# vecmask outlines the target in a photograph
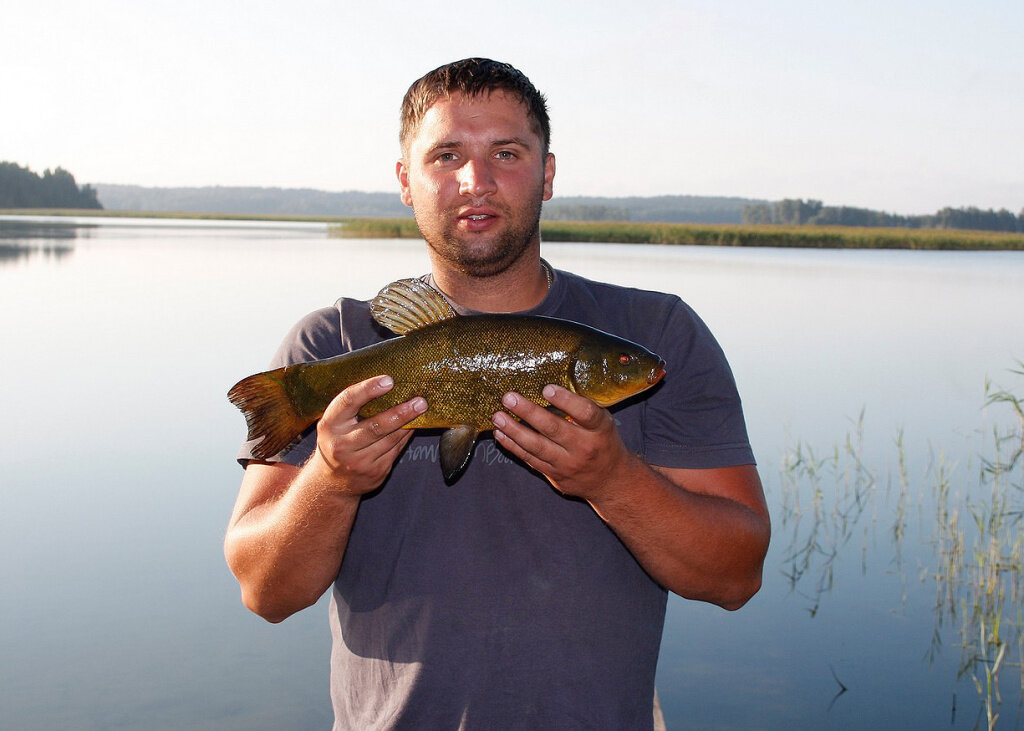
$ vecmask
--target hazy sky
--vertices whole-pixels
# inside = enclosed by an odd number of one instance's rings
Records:
[[[155,185],[248,185],[379,191],[395,190],[397,112],[401,97],[413,79],[446,62],[475,54],[505,60],[522,69],[549,99],[558,169],[554,190],[557,195],[729,195],[765,198],[799,197],[905,213],[933,212],[944,205],[1024,209],[1024,3],[1020,0],[858,0],[620,2],[525,0],[508,4],[318,0],[174,0],[5,0],[0,18],[0,157],[36,170],[63,165],[81,182]]]

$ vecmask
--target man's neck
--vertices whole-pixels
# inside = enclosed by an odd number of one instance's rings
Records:
[[[539,253],[533,253],[524,257],[508,269],[492,277],[475,277],[433,263],[433,276],[436,286],[451,300],[462,308],[479,312],[500,313],[519,312],[532,309],[543,301],[549,289],[551,273],[540,260]]]

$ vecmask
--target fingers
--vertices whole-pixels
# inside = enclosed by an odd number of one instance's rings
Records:
[[[420,396],[392,407],[368,419],[360,420],[357,413],[367,403],[391,390],[394,381],[388,376],[379,376],[355,384],[344,390],[330,403],[317,427],[317,451],[320,457],[343,484],[347,492],[364,493],[377,488],[386,477],[399,454],[412,435],[412,430],[402,429],[427,409],[427,402]]]
[[[543,390],[542,394],[548,402],[569,416],[573,422],[586,429],[595,429],[599,428],[607,415],[606,411],[591,400],[558,386],[549,384]]]
[[[367,403],[391,390],[393,386],[393,380],[390,376],[384,375],[368,379],[350,386],[337,395],[328,406],[322,418],[330,422],[335,421],[345,421],[356,418],[360,409]]]
[[[508,411],[494,413],[495,436],[501,446],[532,468],[542,473],[559,491],[585,497],[600,487],[625,450],[610,414],[592,401],[559,387],[547,386],[543,392],[544,398],[567,415],[568,419],[559,417],[516,393],[506,394],[502,402]]]
[[[533,468],[550,476],[557,465],[564,462],[568,454],[568,446],[577,440],[572,435],[582,425],[571,423],[566,418],[557,415],[516,393],[507,393],[502,400],[503,404],[519,421],[500,411],[494,414],[495,435],[502,446]],[[547,386],[543,394],[551,404],[562,411],[575,423],[577,416],[587,418],[590,412],[574,400],[587,401],[566,391]]]

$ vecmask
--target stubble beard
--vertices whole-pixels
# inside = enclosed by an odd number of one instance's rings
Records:
[[[516,221],[507,209],[501,210],[502,217],[511,224],[495,234],[460,233],[456,230],[457,209],[449,209],[442,212],[444,224],[436,227],[424,226],[414,207],[414,214],[429,248],[439,257],[460,272],[473,278],[490,278],[502,273],[522,258],[539,237],[539,222],[542,204],[541,195],[539,191],[527,204],[520,219]],[[473,237],[483,237],[487,235],[495,236],[489,244],[478,246]]]

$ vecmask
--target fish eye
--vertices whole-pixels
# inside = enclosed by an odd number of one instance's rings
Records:
[[[628,366],[632,361],[632,357],[626,353],[620,354],[618,359],[620,364],[624,366]]]

